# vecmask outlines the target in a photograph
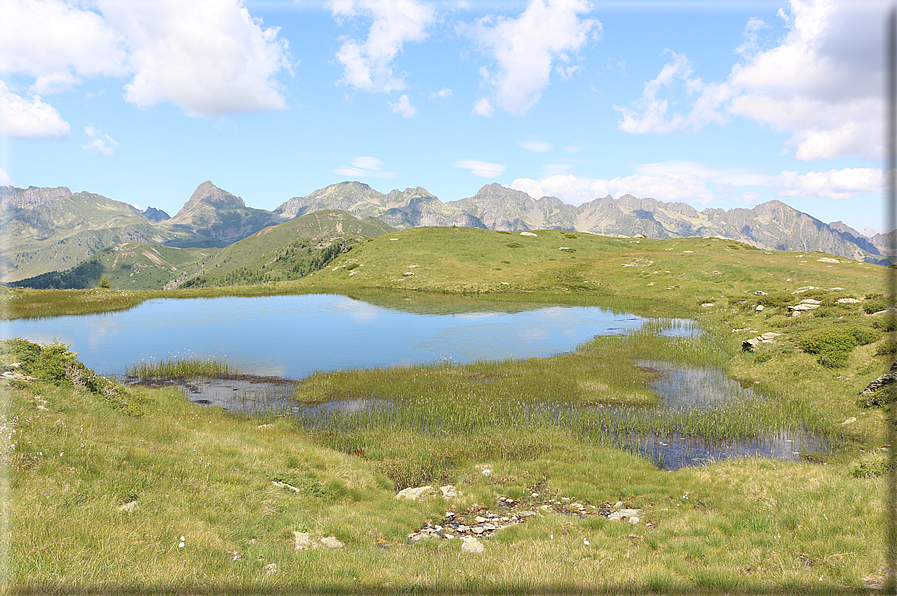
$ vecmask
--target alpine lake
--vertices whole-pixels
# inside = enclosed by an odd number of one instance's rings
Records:
[[[295,416],[300,423],[313,429],[355,416],[389,415],[398,405],[375,394],[311,404],[296,400],[299,383],[314,372],[539,358],[572,351],[595,336],[624,335],[651,329],[653,333],[702,341],[700,326],[689,320],[657,321],[592,306],[567,306],[436,297],[396,296],[375,303],[336,294],[309,294],[303,295],[149,300],[132,309],[113,313],[4,321],[0,327],[2,339],[19,337],[38,343],[62,342],[71,345],[83,363],[100,374],[157,386],[177,385],[192,402],[247,414],[277,413]],[[758,456],[795,461],[830,448],[827,438],[795,426],[747,437],[708,437],[699,429],[655,424],[650,431],[628,421],[639,419],[678,419],[720,408],[747,413],[760,408],[766,397],[741,385],[716,368],[676,365],[658,358],[637,363],[654,374],[649,388],[659,397],[656,406],[542,404],[525,407],[511,415],[549,417],[560,425],[588,418],[594,433],[605,435],[613,444],[650,458],[659,468],[671,470],[727,458]],[[188,359],[224,361],[242,374],[202,378],[128,378],[124,372],[134,363]]]

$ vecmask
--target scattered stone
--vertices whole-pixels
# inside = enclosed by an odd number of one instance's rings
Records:
[[[277,570],[277,564],[275,563],[271,563],[269,564],[268,564],[263,567],[263,571],[266,573],[275,573]]]
[[[406,277],[413,276],[414,274],[414,272],[404,272],[402,275]]]
[[[810,298],[811,299],[807,299],[801,300],[799,304],[808,304],[819,305],[822,303],[818,300],[814,299]]]
[[[792,292],[792,294],[796,294],[803,293],[807,291],[817,289],[815,286],[804,286],[806,287],[801,287],[796,290]],[[791,281],[789,280],[791,279],[787,280],[785,281]]]
[[[623,505],[622,501],[618,501],[613,505],[613,509],[619,509],[623,507]]]
[[[486,518],[482,516],[476,516],[473,520],[477,523],[482,523],[486,522]]]
[[[406,499],[416,501],[430,492],[434,488],[428,484],[427,486],[406,488],[395,495],[395,499]]]
[[[839,264],[840,262],[839,260],[831,258],[825,257],[817,259],[818,262],[826,263]]]
[[[888,373],[886,373],[875,379],[861,392],[861,395],[871,395],[876,393],[882,389],[896,382],[897,382],[897,360],[892,365]]]
[[[766,292],[762,291],[757,291],[753,293],[755,294],[753,295],[761,296],[768,295]]]
[[[521,236],[524,236],[537,237],[537,234],[525,231],[520,233]]]
[[[474,537],[468,536],[464,536],[462,539],[462,544],[461,548],[462,552],[471,553],[480,553],[484,552],[485,548],[483,544],[478,540]]]
[[[756,312],[760,312],[764,310],[766,308],[762,305],[757,305],[755,309]]]
[[[819,308],[819,304],[806,303],[802,303],[797,305],[787,307],[792,311],[792,316],[798,316],[801,312],[813,310]]]
[[[834,288],[829,288],[828,291],[844,291],[844,288],[838,287],[832,287]]]
[[[487,468],[487,469],[482,470],[482,475],[486,477],[490,476],[493,472],[493,470]]]
[[[628,519],[629,524],[635,525],[639,524],[640,520],[641,519],[637,516],[633,516]]]
[[[850,417],[841,423],[841,425],[848,425],[853,423],[857,421],[856,417]]]
[[[761,343],[775,343],[774,338],[782,334],[771,332],[767,332],[756,337],[742,341],[742,351],[753,352],[758,348]]]
[[[313,547],[309,532],[302,532],[294,531],[293,534],[294,538],[293,545],[295,550],[303,550]]]
[[[138,503],[135,499],[125,504],[121,505],[116,509],[122,512],[130,512],[136,510],[138,506]]]
[[[326,548],[331,549],[344,549],[344,544],[334,536],[328,536],[320,539],[319,543]]]
[[[243,559],[243,555],[237,551],[234,551],[231,555],[231,561],[238,561]]]
[[[451,499],[457,496],[457,491],[455,485],[450,484],[446,485],[440,487],[440,491],[444,499]]]
[[[701,306],[706,308],[707,307],[713,307],[714,305],[714,303],[702,303]]]
[[[574,250],[570,247],[567,247],[563,246],[565,247],[559,247],[559,250],[565,251]]]
[[[642,513],[642,509],[624,508],[613,512],[608,515],[608,520],[613,521],[622,520],[631,518],[636,517]],[[637,521],[634,523],[638,523]]]
[[[854,304],[859,303],[862,301],[861,300],[853,298],[841,298],[836,301],[836,303],[841,304]]]

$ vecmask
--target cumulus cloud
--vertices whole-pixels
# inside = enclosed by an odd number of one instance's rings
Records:
[[[488,98],[479,98],[475,103],[472,111],[474,114],[479,115],[486,117],[491,117],[494,113],[494,107]]]
[[[0,169],[0,185],[11,185],[11,180],[8,174],[1,168]]]
[[[735,186],[768,186],[772,177],[763,173],[747,168],[720,168],[709,166],[700,162],[684,160],[671,160],[664,162],[641,164],[634,167],[639,174],[654,175],[665,175],[683,177],[691,176],[709,181],[714,183]]]
[[[287,42],[278,36],[278,28],[263,28],[261,20],[251,17],[241,0],[157,0],[151,1],[97,0],[92,4],[96,12],[57,0],[5,0],[0,28],[0,71],[34,77],[33,92],[52,93],[69,89],[89,77],[133,77],[124,87],[126,100],[144,108],[169,100],[191,116],[212,117],[248,111],[285,108],[286,104],[275,77],[282,71],[291,69]]]
[[[692,67],[685,56],[670,52],[671,60],[655,79],[646,84],[641,98],[628,107],[614,107],[623,115],[618,127],[626,132],[659,134],[698,130],[710,123],[725,123],[728,116],[737,115],[757,121],[777,132],[789,134],[788,144],[798,159],[834,158],[849,155],[877,158],[882,156],[883,142],[881,131],[882,41],[885,3],[838,0],[791,0],[789,12],[780,9],[778,16],[786,23],[787,33],[774,47],[762,49],[758,33],[768,26],[760,19],[750,18],[745,29],[745,42],[735,50],[741,57],[724,81],[706,83],[692,75]],[[660,93],[674,89],[685,92],[690,99],[688,113],[670,113],[669,104]]]
[[[2,8],[3,18],[0,22],[0,72],[25,74],[36,78],[32,90],[37,93],[46,94],[64,91],[79,83],[82,77],[101,76],[118,76],[127,74],[124,36],[117,32],[97,13],[71,6],[60,0],[4,0]]]
[[[383,165],[382,161],[376,158],[367,156],[361,156],[356,158],[351,162],[351,166],[341,166],[334,169],[333,172],[342,175],[354,178],[366,178],[389,179],[398,176],[397,173],[380,170]]]
[[[42,101],[39,95],[33,95],[29,100],[10,91],[4,82],[0,80],[0,137],[4,136],[24,139],[55,139],[68,138],[71,132],[69,124],[64,121],[56,109]]]
[[[435,99],[444,99],[452,96],[453,94],[452,89],[444,88],[437,92],[428,94],[428,98],[432,100]]]
[[[111,156],[115,154],[115,149],[119,144],[107,134],[102,133],[91,124],[84,128],[84,132],[88,137],[88,143],[81,148],[90,153],[98,155]]]
[[[472,24],[459,26],[459,31],[471,37],[482,53],[495,63],[491,68],[484,67],[479,70],[484,82],[491,90],[488,107],[479,100],[473,112],[488,116],[492,113],[491,103],[495,104],[513,115],[522,116],[539,100],[542,90],[548,86],[553,65],[563,79],[571,78],[579,67],[567,64],[589,40],[600,35],[601,25],[597,20],[580,18],[580,15],[590,12],[593,6],[585,0],[530,0],[526,10],[517,18],[489,16],[478,19]]]
[[[505,165],[492,163],[471,159],[464,159],[455,163],[454,167],[465,169],[469,169],[476,176],[488,178],[494,178],[499,176],[505,171]]]
[[[869,168],[847,168],[839,170],[831,170],[823,172],[809,172],[803,175],[793,171],[784,171],[773,179],[771,185],[776,190],[779,197],[811,198],[824,198],[837,200],[848,199],[857,194],[869,194],[880,195],[883,187],[883,174],[881,170]]]
[[[518,143],[523,148],[529,151],[536,152],[545,152],[549,151],[553,148],[552,144],[547,142],[536,139],[528,139]]]
[[[391,109],[394,113],[399,114],[404,118],[409,119],[415,117],[418,111],[416,107],[411,104],[408,95],[404,94],[400,96],[399,101],[389,103]]]
[[[435,21],[435,11],[432,7],[413,0],[330,0],[328,4],[336,21],[341,25],[347,20],[368,19],[372,21],[367,38],[363,41],[346,37],[336,55],[345,72],[340,83],[368,92],[387,92],[405,89],[404,74],[396,72],[394,61],[406,42],[422,42],[427,36],[426,28]]]

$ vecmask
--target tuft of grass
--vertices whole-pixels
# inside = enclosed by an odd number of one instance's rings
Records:
[[[176,377],[191,378],[203,378],[227,376],[240,374],[239,369],[221,360],[196,358],[178,358],[176,359],[166,359],[158,361],[144,361],[128,366],[124,373],[126,377],[135,378],[140,380],[147,379],[172,378]]]

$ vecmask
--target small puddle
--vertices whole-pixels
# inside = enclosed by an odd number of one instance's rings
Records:
[[[830,442],[824,437],[805,429],[787,430],[751,438],[727,439],[715,439],[672,432],[661,435],[650,434],[631,438],[625,442],[627,448],[652,459],[661,469],[672,470],[732,458],[757,456],[786,461],[796,461],[810,454],[824,452],[830,448]],[[659,397],[659,403],[651,409],[661,414],[666,411],[686,412],[704,410],[730,403],[738,402],[759,407],[764,397],[730,378],[722,371],[714,368],[681,366],[659,361],[638,361],[639,365],[657,372],[658,376],[651,382],[650,387]],[[621,414],[624,408],[610,408]]]

